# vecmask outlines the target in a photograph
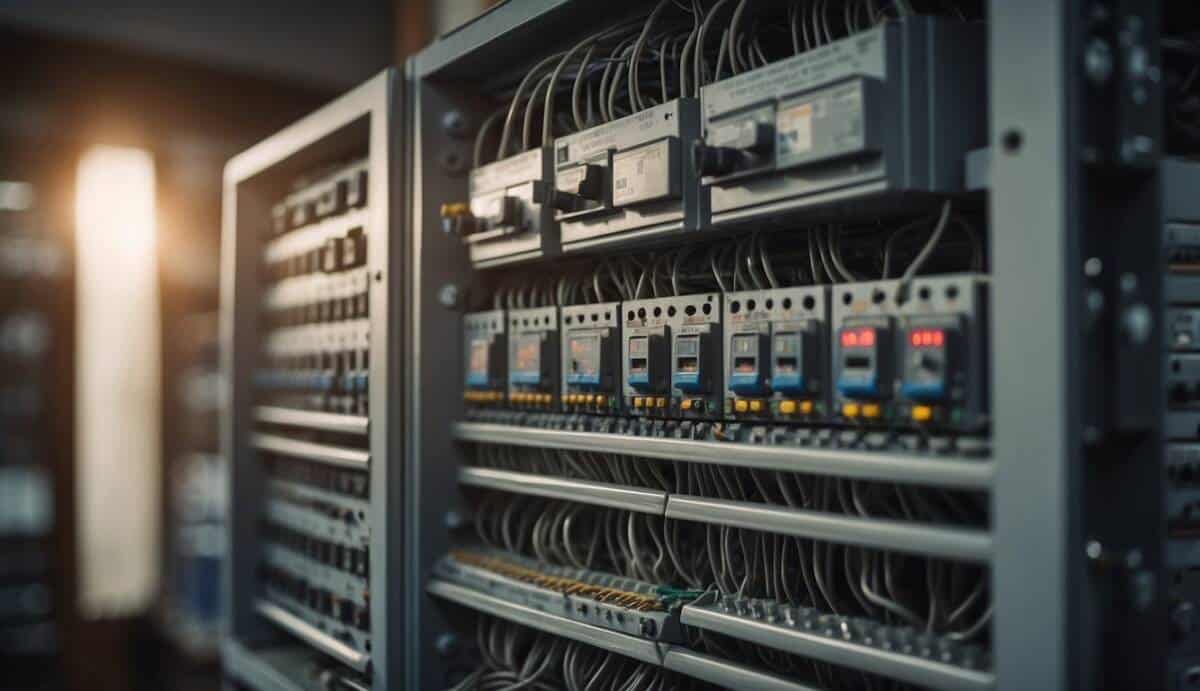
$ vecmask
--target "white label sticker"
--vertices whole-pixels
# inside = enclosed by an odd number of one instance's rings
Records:
[[[615,205],[626,204],[668,196],[671,190],[669,165],[670,161],[669,140],[662,141],[613,156],[613,181],[612,198]]]
[[[580,184],[585,180],[587,171],[586,165],[579,165],[560,170],[556,174],[556,188],[561,191],[578,194]]]
[[[810,103],[802,103],[778,111],[777,118],[777,128],[778,146],[782,153],[798,154],[806,152],[812,149],[813,141],[812,122],[814,115],[814,105]]]

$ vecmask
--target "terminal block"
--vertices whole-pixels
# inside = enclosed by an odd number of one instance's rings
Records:
[[[817,422],[825,419],[829,412],[828,361],[827,331],[829,323],[828,288],[817,286],[727,293],[724,300],[726,390],[724,412],[730,419],[790,422]]]
[[[464,387],[464,399],[468,406],[495,407],[503,405],[506,399],[507,373],[507,344],[505,312],[501,309],[464,315],[463,319]]]
[[[526,410],[549,411],[559,409],[560,384],[559,349],[559,322],[558,307],[547,307],[511,310],[507,313],[508,321],[508,388],[507,395],[509,407]]]
[[[622,398],[620,389],[621,319],[621,303],[613,303],[562,307],[562,392],[561,397],[564,409],[572,412],[614,414],[621,410]]]
[[[622,302],[624,322],[623,370],[625,407],[627,411],[636,416],[699,419],[721,418],[722,375],[723,365],[721,330],[721,294],[713,293]]]

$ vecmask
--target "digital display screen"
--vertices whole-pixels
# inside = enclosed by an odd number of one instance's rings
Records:
[[[696,356],[699,352],[699,336],[680,336],[676,341],[676,356]]]
[[[939,348],[943,346],[945,342],[945,332],[941,329],[917,329],[910,332],[909,339],[911,346],[918,348]]]
[[[732,346],[734,353],[738,355],[755,355],[758,336],[757,334],[734,335]]]
[[[780,334],[775,337],[774,352],[778,355],[795,355],[798,349],[798,341],[796,334],[790,333]]]
[[[541,336],[537,334],[517,336],[516,341],[516,348],[513,363],[513,368],[516,372],[528,374],[533,373],[540,373]]]
[[[733,357],[733,369],[735,373],[744,374],[753,374],[757,372],[757,358],[758,354],[757,343],[759,336],[755,334],[734,335],[732,342]]]
[[[578,336],[569,338],[568,346],[571,359],[570,365],[572,374],[593,376],[598,374],[600,355],[600,336]]]
[[[489,343],[487,339],[480,338],[471,340],[468,364],[468,375],[473,375],[485,377],[488,375]]]
[[[631,337],[628,342],[629,355],[637,357],[648,357],[648,337]]]
[[[845,328],[840,331],[840,342],[842,347],[850,348],[855,347],[873,347],[876,342],[876,329],[872,327],[858,327],[856,328]]]

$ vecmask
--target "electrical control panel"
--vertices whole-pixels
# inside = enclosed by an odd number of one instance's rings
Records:
[[[621,306],[624,319],[622,356],[625,408],[634,417],[711,419],[720,417],[723,365],[721,333],[721,295],[710,293],[658,299],[626,301]]]
[[[551,206],[554,152],[549,146],[530,150],[474,169],[469,174],[469,202],[445,203],[441,209],[443,227],[446,232],[458,237],[467,245],[471,262],[481,268],[557,255],[560,247],[558,229]]]
[[[524,410],[546,411],[559,409],[561,389],[559,385],[560,375],[559,313],[556,307],[508,310],[507,315],[508,321],[508,386],[507,397],[509,407]]]
[[[752,221],[770,222],[782,213],[852,201],[857,207],[894,208],[912,194],[951,193],[963,190],[966,152],[986,145],[987,119],[982,103],[986,82],[984,54],[986,43],[983,27],[930,17],[908,17],[904,21],[888,23],[702,87],[704,140],[692,151],[704,186],[711,192],[712,220],[715,225]]]
[[[679,98],[605,124],[562,137],[555,142],[554,203],[564,252],[597,248],[655,238],[681,231],[697,231],[706,227],[708,216],[707,194],[699,187],[689,150],[699,136],[700,110],[697,99]]]
[[[493,407],[502,406],[507,399],[508,343],[506,328],[506,316],[504,310],[493,310],[465,315],[463,319],[464,386],[464,400],[468,406]]]
[[[229,678],[257,690],[262,678],[287,679],[306,691],[323,684],[386,688],[403,685],[380,640],[388,640],[386,610],[391,570],[389,526],[395,513],[397,484],[386,481],[391,456],[399,447],[397,389],[407,359],[398,334],[403,306],[395,278],[402,276],[400,212],[392,210],[403,166],[395,160],[399,74],[389,69],[229,160],[224,171],[220,325],[220,451],[229,474],[221,597],[225,620],[220,651]]]
[[[725,392],[724,413],[728,418],[737,420],[811,423],[825,420],[829,413],[828,346],[829,312],[828,287],[811,287],[732,292],[724,295],[725,355]]]
[[[561,398],[564,410],[579,413],[616,414],[622,410],[621,367],[621,304],[616,302],[562,307],[561,339],[562,387]]]

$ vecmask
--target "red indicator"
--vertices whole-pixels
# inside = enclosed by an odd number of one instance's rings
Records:
[[[874,347],[876,340],[875,328],[865,327],[864,328],[848,329],[842,330],[840,337],[842,347]]]
[[[945,332],[941,329],[919,329],[910,332],[910,344],[914,347],[922,348],[931,347],[942,347],[945,342]]]

